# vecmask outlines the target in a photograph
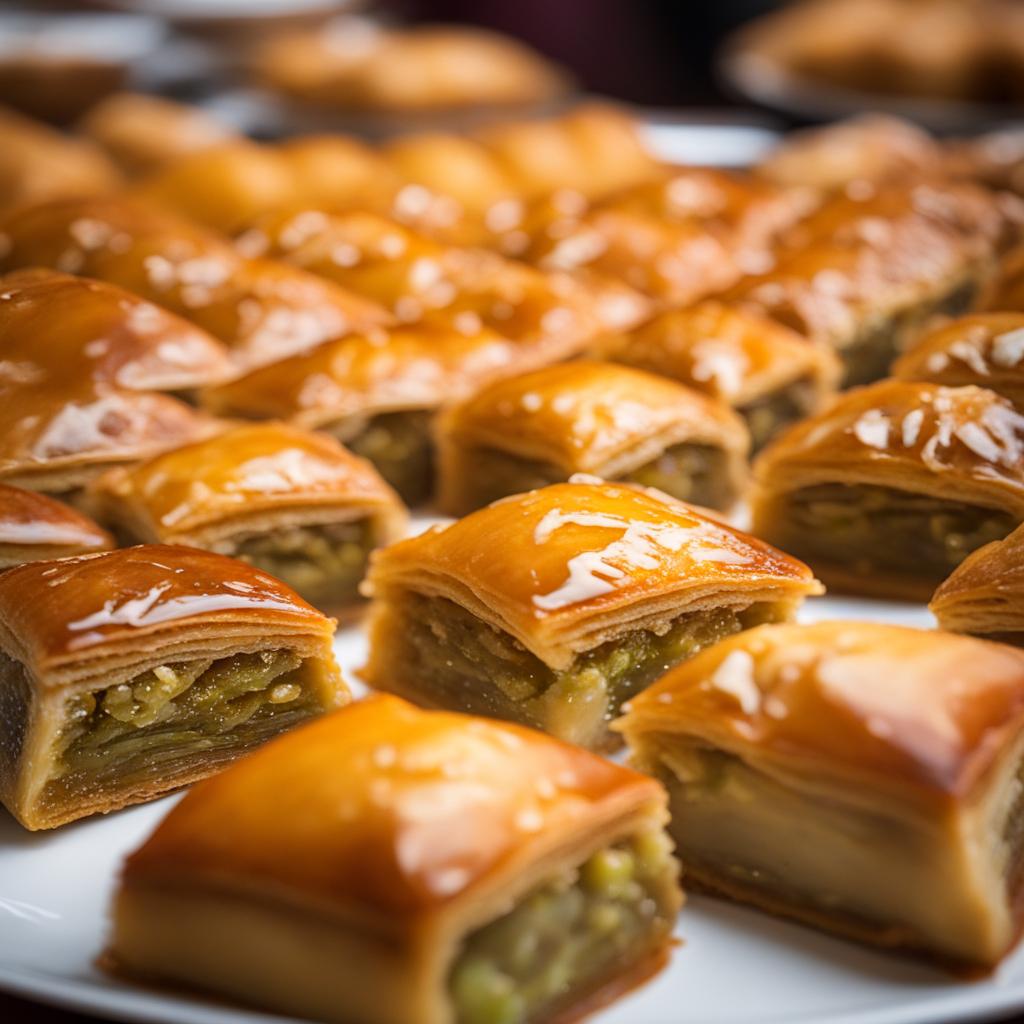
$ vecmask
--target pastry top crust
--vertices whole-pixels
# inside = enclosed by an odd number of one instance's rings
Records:
[[[689,308],[664,312],[633,332],[613,341],[606,352],[609,358],[672,378],[733,405],[743,405],[771,394],[795,381],[810,380],[824,393],[835,389],[841,366],[832,351],[811,343],[794,331],[750,309],[709,300]]]
[[[597,835],[648,818],[653,825],[663,820],[664,794],[657,781],[535,731],[511,724],[451,713],[420,710],[393,696],[375,695],[276,739],[226,771],[193,787],[125,866],[124,883],[210,885],[247,891],[255,898],[286,898],[392,933],[425,926],[434,915],[472,916],[475,903],[503,889],[507,898],[533,877],[536,865],[573,858]]]
[[[1000,509],[1024,519],[1024,417],[1003,397],[979,387],[946,388],[935,384],[890,379],[844,393],[821,413],[795,425],[767,447],[754,464],[755,483],[760,499],[821,483],[868,484]]]
[[[929,606],[943,628],[964,632],[986,634],[1019,633],[1024,627],[1024,527],[1018,527],[1005,538],[988,544],[971,553],[935,591]]]
[[[86,275],[121,286],[196,323],[229,346],[233,360],[243,368],[279,359],[350,332],[392,321],[385,309],[328,281],[281,262],[244,258],[228,240],[178,217],[118,197],[48,202],[15,210],[0,218],[0,238],[5,255],[0,260],[0,270],[40,265]]]
[[[49,372],[80,379],[87,378],[129,389],[170,391],[191,389],[229,377],[233,369],[224,346],[200,328],[118,287],[101,282],[45,269],[31,269],[0,276],[0,355],[9,364],[36,365]]]
[[[949,386],[976,385],[989,388],[1009,398],[1019,408],[1024,407],[1024,313],[983,313],[957,318],[930,331],[896,361],[892,368],[892,375],[904,379],[930,381]]]
[[[269,422],[241,425],[210,439],[166,452],[137,465],[112,470],[91,484],[90,495],[102,509],[117,506],[130,511],[148,535],[165,541],[219,523],[243,523],[266,513],[329,508],[354,519],[372,516],[380,522],[381,533],[391,540],[398,535],[405,518],[402,502],[369,463],[346,450],[330,436],[306,431],[285,424]]]
[[[511,634],[539,658],[556,669],[566,666],[577,651],[590,649],[629,630],[663,624],[683,613],[723,607],[743,607],[760,600],[796,603],[823,590],[805,565],[763,542],[655,491],[575,476],[572,481],[504,499],[444,527],[438,527],[374,553],[366,586],[369,595],[384,599],[407,590],[455,601],[480,619]]]
[[[683,735],[730,752],[768,770],[805,776],[813,783],[855,789],[866,783],[875,792],[954,799],[966,797],[1024,724],[1024,650],[952,634],[872,623],[825,622],[808,625],[785,624],[759,627],[734,636],[680,665],[631,701],[626,716],[615,726],[640,750],[649,734]]]
[[[313,427],[352,416],[407,409],[435,408],[470,392],[488,380],[531,365],[516,345],[484,327],[467,333],[437,324],[423,324],[376,333],[350,336],[255,371],[235,381],[203,391],[202,399],[207,408],[229,414],[287,419],[303,426]]]
[[[749,438],[741,420],[728,406],[660,376],[609,363],[578,361],[551,366],[525,375],[501,379],[484,388],[445,414],[442,431],[461,443],[493,447],[522,457],[549,461],[571,472],[597,472],[632,454],[642,455],[637,465],[676,443],[710,444],[742,458],[749,446]]]
[[[12,549],[68,547],[99,551],[113,547],[113,541],[108,533],[87,517],[70,506],[40,493],[0,484],[0,552]]]
[[[164,545],[143,545],[92,555],[28,563],[0,575],[0,643],[13,657],[29,666],[45,685],[57,685],[45,671],[89,659],[121,657],[153,650],[155,643],[179,650],[186,641],[197,643],[274,633],[331,639],[334,624],[274,577],[240,561],[199,549]]]

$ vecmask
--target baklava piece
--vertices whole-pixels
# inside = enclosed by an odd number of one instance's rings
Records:
[[[870,382],[886,375],[891,364],[935,314],[958,315],[967,311],[995,270],[999,252],[1010,236],[1010,221],[1002,204],[985,190],[970,184],[926,183],[861,184],[825,203],[816,213],[789,231],[776,251],[771,269],[746,277],[721,296],[726,302],[747,304],[815,342],[834,349],[843,360],[845,385]]]
[[[927,381],[949,386],[975,385],[987,388],[1006,397],[1019,409],[1024,409],[1024,313],[983,313],[958,318],[940,325],[928,332],[892,366],[893,376],[901,379]]]
[[[98,281],[46,269],[16,271],[0,277],[0,356],[9,367],[19,367],[14,376],[33,378],[35,366],[39,371],[134,390],[189,393],[232,376],[232,365],[224,346],[198,327],[118,287]]]
[[[893,599],[928,600],[937,585],[975,548],[1008,535],[1024,518],[1024,417],[1003,397],[977,387],[947,388],[932,384],[890,380],[849,392],[816,417],[798,423],[764,451],[755,464],[752,502],[753,532],[806,560],[829,586],[846,592]]]
[[[26,562],[41,561],[107,550],[114,546],[112,537],[86,516],[67,505],[42,494],[0,484],[0,571]]]
[[[256,371],[240,379],[204,392],[203,399],[208,408],[225,415],[288,420],[299,426],[329,432],[357,454],[369,460],[409,506],[423,503],[432,495],[434,479],[434,445],[431,425],[438,408],[465,395],[492,379],[535,366],[521,347],[476,324],[471,332],[435,325],[421,325],[375,334],[351,336]]]
[[[1024,243],[1013,248],[1003,256],[997,271],[984,290],[978,302],[978,307],[983,310],[997,312],[1007,311],[1024,312]]]
[[[374,696],[280,738],[220,775],[193,788],[126,862],[114,905],[110,966],[120,974],[221,994],[268,1011],[343,1024],[534,1024],[572,1019],[608,1003],[656,972],[668,959],[675,918],[683,900],[667,836],[664,790],[655,780],[527,729],[455,714],[419,710],[394,697]]]
[[[618,742],[607,726],[625,700],[701,648],[751,626],[790,618],[804,598],[822,590],[805,565],[764,543],[653,490],[581,477],[496,503],[450,525],[375,552],[366,586],[372,598],[370,656],[362,675],[373,688],[397,693],[422,704],[523,722],[591,749],[612,749]]]
[[[582,361],[558,365],[493,383],[443,413],[438,424],[439,507],[447,514],[460,516],[502,497],[566,480],[577,472],[654,487],[679,499],[727,512],[735,505],[746,482],[746,456],[750,441],[741,420],[724,404],[662,377],[614,364]]]
[[[994,541],[972,553],[937,589],[929,605],[941,628],[961,633],[968,633],[1024,647],[1024,528],[1019,527],[1001,541]]]
[[[120,286],[196,324],[229,346],[236,367],[244,369],[281,359],[342,335],[391,322],[392,318],[382,307],[317,276],[276,261],[244,258],[227,239],[177,217],[122,197],[50,202],[24,207],[0,216],[0,271],[40,266],[93,277]]]
[[[1024,651],[972,638],[874,623],[828,623],[768,626],[730,638],[676,669],[634,700],[616,728],[624,734],[637,767],[661,780],[670,791],[671,832],[689,884],[815,927],[878,946],[916,951],[958,968],[994,968],[1016,943],[1024,923],[1024,798]]]
[[[349,699],[332,652],[333,624],[276,579],[231,558],[187,548],[155,545],[25,565],[0,573],[0,717],[6,741],[0,746],[0,800],[25,828],[42,829],[151,799],[210,774],[277,733]]]
[[[733,406],[746,422],[755,452],[789,423],[815,413],[836,388],[840,371],[838,359],[831,351],[809,342],[788,328],[752,310],[708,300],[690,308],[665,312],[631,333],[612,337],[601,350],[608,358],[670,378]]]
[[[352,612],[360,603],[358,591],[371,549],[401,536],[406,516],[398,497],[369,464],[345,450],[334,438],[275,423],[243,425],[208,440],[170,451],[139,464],[110,471],[92,484],[86,499],[98,518],[112,528],[124,543],[157,543],[187,545],[233,556],[280,579],[316,608],[336,616]]]

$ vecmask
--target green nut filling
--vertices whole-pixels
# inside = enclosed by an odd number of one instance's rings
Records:
[[[572,742],[599,747],[618,743],[607,730],[607,723],[618,714],[621,704],[664,674],[668,669],[725,637],[759,624],[785,619],[785,607],[764,603],[741,609],[724,608],[679,616],[661,631],[634,630],[577,656],[564,671],[550,668],[508,634],[483,622],[450,600],[407,593],[399,605],[402,627],[392,632],[401,649],[394,655],[402,662],[419,666],[417,695],[441,706],[523,722]]]
[[[650,831],[594,854],[577,869],[568,869],[524,897],[512,911],[469,936],[448,980],[458,1024],[524,1024],[549,1014],[649,955],[661,945],[672,927],[670,895],[677,874],[668,839],[659,831]]]
[[[291,651],[267,651],[211,660],[199,660],[161,665],[130,680],[95,692],[76,695],[68,700],[63,725],[55,741],[55,766],[43,795],[44,802],[115,785],[123,789],[133,781],[158,775],[162,768],[200,753],[247,746],[300,721],[317,710],[318,704],[306,662]]]
[[[363,578],[374,539],[370,521],[287,528],[240,539],[228,553],[282,580],[313,605],[334,607],[357,602],[359,598],[358,587]]]
[[[824,484],[796,491],[790,496],[779,521],[785,523],[785,536],[778,539],[784,549],[814,565],[815,561],[840,564],[865,577],[882,569],[940,583],[970,553],[988,542],[1003,538],[1018,525],[1014,518],[1001,512],[873,485]]]
[[[810,380],[800,380],[777,392],[755,400],[737,409],[746,422],[751,438],[751,454],[756,453],[776,434],[787,425],[807,416],[814,407],[816,388]]]
[[[432,497],[434,480],[434,449],[432,437],[432,412],[428,410],[411,410],[377,415],[355,436],[338,435],[350,450],[371,462],[386,481],[392,486],[407,505],[416,506],[424,503]]]

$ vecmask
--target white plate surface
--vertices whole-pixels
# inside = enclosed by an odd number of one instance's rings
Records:
[[[993,979],[970,983],[956,982],[930,967],[886,956],[742,909],[704,898],[691,898],[679,920],[678,936],[682,941],[670,967],[651,983],[596,1018],[598,1024],[916,1024],[987,1020],[1024,1007],[1024,950],[1008,961]],[[7,815],[0,816],[0,987],[28,997],[118,1019],[186,1024],[259,1024],[281,1019],[197,999],[175,997],[110,980],[94,966],[107,930],[106,911],[121,858],[141,842],[176,798],[172,797],[150,805],[76,824],[49,834],[26,834]],[[921,626],[933,625],[926,609],[916,606],[822,598],[808,602],[803,617],[809,621],[826,618],[875,619]],[[338,634],[337,651],[348,678],[363,659],[364,641],[358,630]]]

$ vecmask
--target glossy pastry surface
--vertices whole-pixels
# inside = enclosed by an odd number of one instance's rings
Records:
[[[113,547],[113,538],[89,518],[70,506],[40,493],[0,484],[0,569],[30,561],[50,559],[106,550]]]
[[[446,412],[439,426],[441,441],[441,507],[466,512],[499,497],[566,479],[577,471],[645,483],[701,505],[726,508],[735,501],[744,482],[748,436],[740,420],[727,406],[659,376],[608,363],[576,361],[497,381]]]
[[[115,908],[113,954],[122,970],[195,984],[277,1009],[326,1019],[367,1022],[474,1022],[546,1020],[607,985],[606,1000],[621,979],[663,956],[672,918],[681,903],[663,838],[664,796],[653,780],[527,729],[453,714],[420,711],[396,698],[376,695],[284,738],[190,793],[127,863]],[[550,887],[556,880],[587,906],[609,898],[596,885],[598,861],[620,862],[623,850],[645,851],[635,868],[638,887],[651,902],[648,923],[642,926],[624,900],[616,939],[606,934],[585,962],[572,962],[574,943],[597,943],[593,925],[575,920]],[[488,941],[496,922],[526,944],[545,937],[545,954],[525,955],[514,968]],[[290,934],[317,938],[301,961],[280,958],[275,936],[286,923]],[[239,953],[211,957],[210,927]],[[554,987],[542,979],[552,959],[567,966]],[[551,926],[525,911],[529,905],[550,907]],[[177,901],[194,923],[171,909]]]
[[[1020,923],[1018,776],[1024,751],[1024,653],[1009,647],[944,633],[871,623],[827,622],[805,625],[766,626],[731,638],[675,669],[634,700],[616,727],[625,734],[637,765],[666,782],[675,816],[672,828],[688,878],[713,891],[825,929],[879,945],[917,949],[949,961],[993,967],[1017,940]]]
[[[933,384],[891,380],[847,392],[819,415],[794,426],[765,451],[757,461],[752,506],[754,532],[807,557],[828,584],[869,594],[922,600],[975,547],[1008,534],[1024,517],[1024,419],[1004,398],[978,387],[948,388]]]
[[[335,666],[331,645],[334,625],[276,579],[233,559],[188,548],[154,545],[20,566],[0,575],[0,663],[8,696],[3,707],[4,725],[18,741],[7,747],[0,765],[0,797],[27,828],[48,828],[76,818],[146,800],[205,775],[282,729],[348,699],[348,692]]]

